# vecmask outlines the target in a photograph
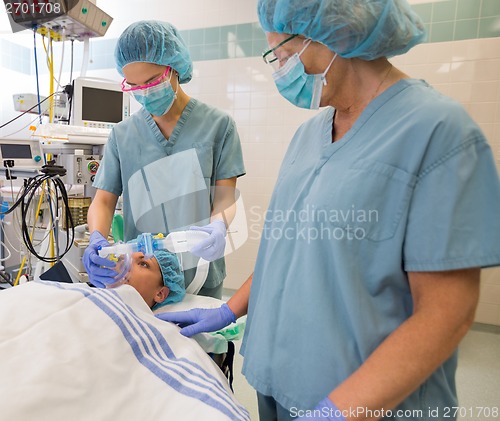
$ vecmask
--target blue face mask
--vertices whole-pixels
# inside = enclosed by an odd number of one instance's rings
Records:
[[[163,116],[170,110],[178,94],[173,89],[170,80],[166,80],[155,86],[139,91],[133,91],[133,94],[136,100],[151,114],[155,116]]]
[[[312,109],[319,109],[321,97],[323,86],[327,85],[325,77],[337,55],[334,56],[327,68],[322,74],[307,74],[303,64],[300,59],[300,56],[309,45],[311,41],[310,39],[308,43],[299,53],[296,53],[288,59],[284,66],[272,74],[277,88],[282,96],[293,104],[301,108]]]

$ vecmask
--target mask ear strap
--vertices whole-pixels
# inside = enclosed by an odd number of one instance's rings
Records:
[[[175,92],[174,90],[175,98],[176,100],[177,96],[177,95],[180,83],[180,80],[178,72],[171,68],[170,76],[169,81],[170,85],[172,85],[171,80],[172,74],[175,73],[177,80],[177,84]]]
[[[299,58],[302,54],[311,43],[312,41],[311,39],[308,39],[304,40],[304,42],[305,45],[302,49],[298,54]]]
[[[336,52],[334,56],[332,59],[326,69],[323,73],[321,77],[322,81],[325,87],[327,85],[326,76],[326,75],[330,69],[333,63],[337,56],[337,54]]]
[[[180,74],[176,73],[177,77],[177,84],[175,92],[175,98],[177,98],[178,88],[179,90],[180,80],[179,75]]]
[[[172,67],[168,66],[167,65],[167,69],[166,74],[168,71],[168,79],[170,82],[173,73],[174,71],[174,69]]]

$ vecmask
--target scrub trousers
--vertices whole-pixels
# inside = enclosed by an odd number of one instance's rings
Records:
[[[197,295],[206,296],[218,299],[222,299],[223,286],[223,282],[222,281],[219,285],[213,288],[208,288],[202,287],[198,293]]]
[[[288,421],[296,419],[296,417],[292,417],[290,412],[291,411],[281,406],[273,397],[263,395],[257,392],[258,407],[260,421]]]

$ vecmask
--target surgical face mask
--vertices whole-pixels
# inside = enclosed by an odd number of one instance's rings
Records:
[[[173,72],[171,70],[169,79],[164,81],[157,85],[146,89],[132,92],[137,101],[151,114],[155,116],[163,116],[169,111],[177,97],[177,89],[174,93],[170,80]]]
[[[325,77],[337,55],[336,53],[330,63],[322,74],[307,74],[303,64],[299,58],[312,41],[308,39],[308,42],[302,50],[288,59],[284,66],[272,74],[276,85],[281,95],[293,104],[301,108],[312,109],[319,109],[323,87],[327,84]]]

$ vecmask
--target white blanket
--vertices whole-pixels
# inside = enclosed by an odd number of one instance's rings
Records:
[[[111,290],[90,288],[84,285],[43,282],[32,282],[0,292],[0,420],[29,421],[128,420],[132,421],[159,420],[249,420],[248,412],[236,401],[224,377],[219,369],[194,340],[180,336],[178,327],[155,318],[136,290],[127,285]]]

